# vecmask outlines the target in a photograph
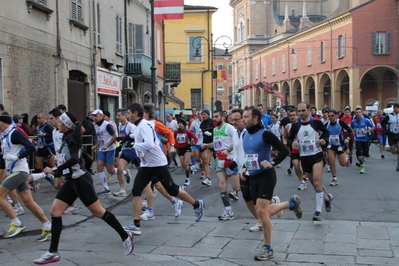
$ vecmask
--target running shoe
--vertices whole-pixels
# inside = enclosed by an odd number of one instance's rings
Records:
[[[195,172],[195,171],[191,169],[190,172],[190,177],[193,177]]]
[[[304,180],[307,181],[309,180],[307,176],[304,174],[303,177]]]
[[[23,208],[24,207],[15,207],[14,210],[15,215],[19,216],[25,214],[25,212]]]
[[[238,201],[239,199],[239,197],[236,191],[231,191],[233,192],[229,192],[229,197],[235,201]]]
[[[186,178],[184,184],[184,186],[189,186],[190,184],[190,178]]]
[[[381,159],[384,159],[385,158],[384,154],[381,154]],[[398,170],[397,169],[397,171],[398,171]]]
[[[169,164],[168,168],[172,169],[177,167],[176,166],[173,162]]]
[[[107,178],[107,180],[111,179],[112,175],[113,174],[108,173]]]
[[[206,178],[206,179],[202,181],[202,185],[204,185],[210,187],[211,185],[211,180],[208,178]]]
[[[156,198],[158,194],[158,191],[154,186],[153,190],[153,194],[154,198]]]
[[[52,253],[48,251],[47,251],[38,259],[34,260],[34,263],[37,264],[42,265],[55,262],[60,261],[60,256],[56,253]]]
[[[24,226],[21,222],[21,225],[17,226],[14,222],[10,223],[10,227],[8,231],[3,235],[3,238],[10,238],[17,235],[18,234],[24,230],[25,230],[26,226]]]
[[[54,176],[51,174],[45,174],[45,177],[44,178],[48,181],[49,181],[51,185],[54,185]]]
[[[281,203],[280,198],[277,196],[273,196],[271,202],[272,204]],[[281,210],[277,215],[278,218],[281,218],[283,214],[283,210]]]
[[[40,236],[37,239],[38,242],[42,242],[46,241],[50,236],[51,238],[51,230],[45,230],[45,228],[42,228],[42,232]]]
[[[362,167],[361,166],[359,162],[357,162],[354,164],[358,167]]]
[[[135,234],[133,235],[140,235],[142,234],[141,227],[138,227],[134,225],[134,222],[132,222],[127,226],[123,228],[127,231],[131,231]]]
[[[295,203],[295,205],[293,209],[292,210],[295,214],[298,219],[300,219],[302,216],[302,211],[300,205],[300,197],[297,195],[293,195],[293,196],[290,200]]]
[[[104,189],[96,194],[101,195],[110,195],[111,193],[111,191],[109,189],[103,188]]]
[[[327,172],[331,172],[331,170],[329,165],[326,165]]]
[[[219,220],[225,221],[230,220],[234,220],[234,215],[232,210],[228,210],[224,209],[223,213],[221,213],[223,214],[218,216]]]
[[[249,228],[250,233],[251,232],[255,232],[262,231],[262,225],[259,219],[258,221],[257,219],[257,223],[253,226]]]
[[[129,184],[131,180],[131,176],[130,171],[129,169],[124,170],[126,171],[126,174],[124,176],[127,183]]]
[[[176,219],[177,218],[181,215],[181,209],[183,205],[183,201],[179,200],[178,199],[174,205],[173,203],[175,214],[174,213]]]
[[[291,168],[288,168],[287,170],[287,174],[290,175],[292,174],[292,172]]]
[[[317,211],[316,211],[313,216],[313,221],[323,221],[322,215],[321,212]]]
[[[300,182],[300,185],[298,186],[298,190],[303,190],[307,189],[307,186],[305,182]]]
[[[399,163],[396,168],[396,171],[399,171]]]
[[[337,186],[338,184],[338,183],[337,179],[335,179],[333,178],[330,184],[330,186]]]
[[[140,215],[140,219],[146,221],[150,221],[155,220],[155,216],[153,211],[151,211],[147,208],[145,212],[144,213]]]
[[[78,214],[80,211],[80,207],[76,204],[74,205],[72,205],[67,208],[63,213],[63,214],[67,215],[71,215]]]
[[[359,172],[360,174],[364,174],[365,173],[365,169],[363,165],[360,166],[360,171]]]
[[[331,201],[333,200],[333,195],[329,193],[328,192],[327,197],[324,197],[325,209],[328,213],[329,212],[332,210],[332,205]]]
[[[142,211],[145,211],[147,208],[148,207],[147,200],[142,200]]]
[[[254,259],[258,261],[265,261],[273,258],[274,257],[273,250],[269,250],[264,246],[262,246],[262,248],[260,252],[254,256]]]
[[[134,248],[134,233],[132,231],[128,231],[127,229],[128,237],[128,238],[123,241],[123,245],[125,253],[125,255],[129,255],[133,252]]]
[[[203,217],[204,213],[205,202],[202,199],[198,200],[199,206],[199,207],[194,210],[195,212],[195,221],[197,222]]]
[[[119,197],[126,197],[126,195],[127,195],[125,190],[121,190],[121,189],[117,191],[112,193],[114,195],[112,196]]]

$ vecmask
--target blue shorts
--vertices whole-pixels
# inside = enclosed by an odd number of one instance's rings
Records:
[[[106,163],[104,164],[109,164],[113,165],[114,164],[115,156],[115,148],[114,150],[106,151],[99,151],[97,157],[97,161],[102,161]]]
[[[379,146],[380,145],[385,145],[386,143],[387,138],[386,134],[378,134],[377,137]]]
[[[238,169],[236,166],[233,171],[229,168],[222,168],[218,166],[217,165],[215,170],[216,174],[218,172],[225,171],[227,176],[235,175],[238,174]]]
[[[201,150],[201,145],[191,145],[191,147],[192,151],[197,150]]]

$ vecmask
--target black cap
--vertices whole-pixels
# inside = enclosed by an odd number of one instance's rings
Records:
[[[60,110],[65,110],[66,112],[67,108],[64,104],[59,104],[56,108]]]
[[[210,115],[210,111],[208,109],[204,109],[203,111],[202,109],[202,113],[208,113],[206,114]]]

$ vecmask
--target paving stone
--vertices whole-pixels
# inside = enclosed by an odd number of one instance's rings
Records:
[[[325,242],[340,243],[356,243],[356,235],[354,234],[349,234],[351,233],[344,234],[328,233],[326,236]]]
[[[259,248],[262,242],[263,241],[245,240],[232,240],[226,245],[221,253],[220,252],[219,258],[252,258],[256,251],[257,253],[258,251],[258,246]]]
[[[323,251],[323,254],[332,255],[339,255],[348,256],[353,255],[351,256],[356,256],[357,254],[356,244],[355,243],[351,244],[343,243],[325,243]]]
[[[336,263],[336,265],[347,264],[355,264],[355,256],[342,256],[324,255],[320,255],[300,254],[289,254],[286,261],[311,263]]]
[[[357,239],[357,248],[362,249],[368,249],[372,248],[375,249],[379,249],[390,250],[390,242],[387,240],[381,240],[363,239]]]
[[[367,226],[360,226],[358,229],[357,236],[358,238],[365,239],[371,239],[376,240],[378,239],[385,240],[389,239],[387,231],[385,227]]]
[[[290,254],[294,253],[303,254],[322,254],[323,245],[323,241],[305,240],[294,240],[292,241],[291,241],[288,249],[288,253]]]
[[[394,253],[390,250],[369,249],[368,249],[358,249],[358,255],[361,256],[378,257],[383,257],[390,258],[394,257],[393,254]]]
[[[395,265],[395,266],[399,265],[399,258],[387,258],[364,256],[357,256],[356,258],[356,262],[357,264],[370,265]]]

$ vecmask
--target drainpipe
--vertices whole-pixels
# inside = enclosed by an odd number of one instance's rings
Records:
[[[93,75],[94,103],[94,109],[97,109],[97,62],[96,57],[98,53],[98,33],[97,35],[98,27],[98,16],[97,9],[98,1],[96,0],[94,0],[94,22],[95,26],[94,33],[94,43],[93,62]]]
[[[55,106],[57,106],[59,102],[58,82],[58,68],[61,64],[62,60],[61,49],[61,41],[59,23],[59,2],[60,1],[56,0],[56,35],[57,33],[56,44],[57,54],[53,56],[57,58],[58,60],[54,68],[54,76],[55,100]]]

